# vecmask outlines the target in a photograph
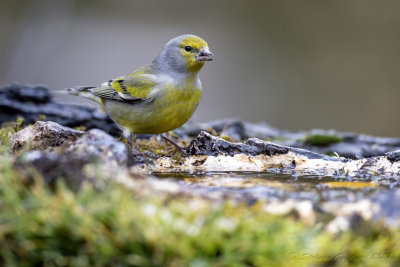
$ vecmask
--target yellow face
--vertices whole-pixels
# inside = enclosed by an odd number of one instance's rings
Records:
[[[203,66],[206,61],[212,61],[212,54],[208,48],[208,44],[204,40],[199,37],[195,36],[190,36],[183,39],[180,45],[180,51],[187,65],[188,70],[192,72],[196,72],[200,70]]]

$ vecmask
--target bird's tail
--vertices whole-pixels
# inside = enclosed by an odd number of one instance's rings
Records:
[[[89,99],[98,103],[98,104],[103,105],[103,100],[99,97],[95,95],[92,91],[92,89],[97,88],[93,86],[80,86],[78,87],[69,88],[66,90],[68,94],[72,95],[79,96]]]
[[[88,86],[78,86],[80,87],[75,87],[66,89],[68,93],[69,94],[74,95],[78,95],[78,96],[82,94],[83,93],[91,93],[91,89],[95,88],[96,87]]]

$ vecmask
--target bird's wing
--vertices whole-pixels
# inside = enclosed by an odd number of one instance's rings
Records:
[[[145,101],[150,101],[159,93],[155,76],[150,65],[147,65],[141,68],[140,68],[128,75],[117,78],[104,83],[100,86],[90,90],[93,94],[103,99],[109,99],[116,100],[133,103]]]

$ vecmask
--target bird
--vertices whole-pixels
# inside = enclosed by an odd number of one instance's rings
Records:
[[[206,63],[213,60],[214,56],[205,40],[193,34],[185,34],[174,38],[167,42],[159,54],[151,63],[139,68],[124,76],[109,80],[97,86],[80,86],[66,89],[69,94],[84,97],[97,102],[100,106],[120,128],[129,145],[132,152],[140,153],[135,147],[136,139],[136,134],[160,134],[164,140],[173,144],[184,155],[184,149],[163,134],[181,126],[190,119],[200,102],[202,95],[202,86],[199,76],[199,72]]]

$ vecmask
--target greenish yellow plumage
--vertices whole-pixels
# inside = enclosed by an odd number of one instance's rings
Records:
[[[200,101],[202,92],[201,88],[197,88],[193,86],[189,86],[182,90],[174,88],[174,86],[167,86],[159,97],[149,103],[136,103],[133,109],[129,104],[122,104],[110,101],[106,103],[106,108],[111,117],[120,125],[131,132],[139,134],[156,134],[170,131],[179,127],[189,120]]]
[[[202,95],[202,88],[198,73],[206,61],[212,61],[213,55],[209,50],[207,43],[199,37],[192,35],[181,35],[169,41],[156,59],[150,64],[140,68],[129,74],[106,82],[97,87],[83,87],[70,89],[71,94],[87,97],[99,103],[116,123],[126,131],[136,134],[157,134],[176,129],[189,120],[199,103]]]

